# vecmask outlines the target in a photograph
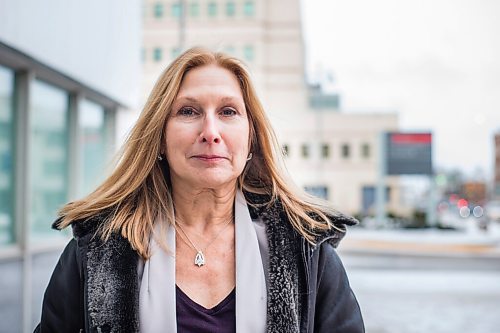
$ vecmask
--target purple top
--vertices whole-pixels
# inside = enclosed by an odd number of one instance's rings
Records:
[[[232,333],[236,332],[235,303],[235,289],[233,289],[229,295],[218,304],[211,309],[207,309],[192,300],[176,285],[176,300],[177,322],[177,333],[191,332],[204,333]]]

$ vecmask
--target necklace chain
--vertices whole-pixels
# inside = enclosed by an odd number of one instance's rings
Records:
[[[203,250],[198,248],[192,241],[182,227],[180,223],[177,223],[176,226],[178,226],[180,231],[181,231],[184,236],[189,242],[191,246],[197,253],[195,257],[194,264],[200,267],[204,265],[205,265],[205,256],[203,252],[204,251],[216,240],[229,225],[233,220],[233,217],[231,217],[216,235],[204,248]]]

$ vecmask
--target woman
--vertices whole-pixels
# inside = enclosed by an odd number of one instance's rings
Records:
[[[338,213],[297,191],[286,181],[278,163],[280,156],[274,135],[246,71],[238,60],[195,47],[178,56],[160,77],[125,145],[118,167],[105,182],[86,198],[65,205],[53,227],[60,229],[72,225],[74,236],[62,254],[45,293],[38,332],[354,332],[364,332],[360,310],[334,248],[345,233],[345,225],[353,225],[356,220]]]

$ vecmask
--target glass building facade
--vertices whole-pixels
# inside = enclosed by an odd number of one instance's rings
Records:
[[[157,23],[171,18],[170,2],[156,1],[160,6],[144,8],[142,0],[120,1],[119,11],[113,2],[67,0],[62,7],[60,0],[28,1],[6,0],[0,6],[4,17],[0,21],[0,332],[32,332],[40,320],[43,295],[60,254],[72,235],[71,227],[59,232],[51,228],[63,205],[89,194],[107,175],[114,149],[114,140],[123,138],[134,119],[133,115],[140,102],[140,82],[143,61],[151,61],[155,55],[160,63],[165,57],[164,53],[155,54],[152,48],[144,49],[141,62],[142,18],[154,16]],[[50,8],[50,23],[41,13]]]
[[[110,127],[108,114],[103,106],[86,99],[80,104],[80,111],[78,115],[78,128],[81,148],[79,160],[81,161],[82,172],[79,178],[80,184],[78,187],[78,196],[80,197],[88,194],[98,186],[103,180],[109,166],[107,162],[107,158],[111,149],[110,139]]]
[[[14,72],[5,67],[0,66],[0,246],[14,242],[14,145]]]
[[[60,233],[54,232],[51,227],[61,207],[70,200],[85,196],[98,186],[107,173],[112,153],[114,134],[114,115],[119,107],[118,103],[88,87],[37,62],[32,58],[26,57],[20,52],[0,43],[0,56],[7,53],[10,57],[0,58],[0,255],[7,253],[18,253],[28,246],[35,248],[57,246],[54,240],[66,241],[70,234],[70,230]]]
[[[103,181],[109,169],[114,141],[115,115],[122,106],[117,102],[92,88],[87,86],[0,42],[0,273],[7,278],[0,281],[0,332],[9,331],[15,332],[32,330],[40,318],[40,307],[45,287],[54,265],[53,261],[71,236],[71,227],[57,233],[51,227],[63,205],[70,201],[87,195]],[[8,323],[7,318],[12,319],[12,323]]]
[[[68,92],[39,80],[33,80],[30,91],[29,128],[28,134],[29,138],[29,200],[30,204],[29,215],[29,221],[31,228],[32,239],[59,235],[46,226],[57,214],[57,210],[68,200],[68,148],[69,134],[68,111],[69,101]]]

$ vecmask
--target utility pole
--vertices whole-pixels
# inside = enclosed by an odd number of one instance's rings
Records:
[[[387,152],[387,138],[385,132],[381,132],[379,135],[379,155],[378,174],[377,185],[375,194],[376,214],[376,222],[378,227],[384,227],[386,220],[386,180],[387,168],[386,164]]]

